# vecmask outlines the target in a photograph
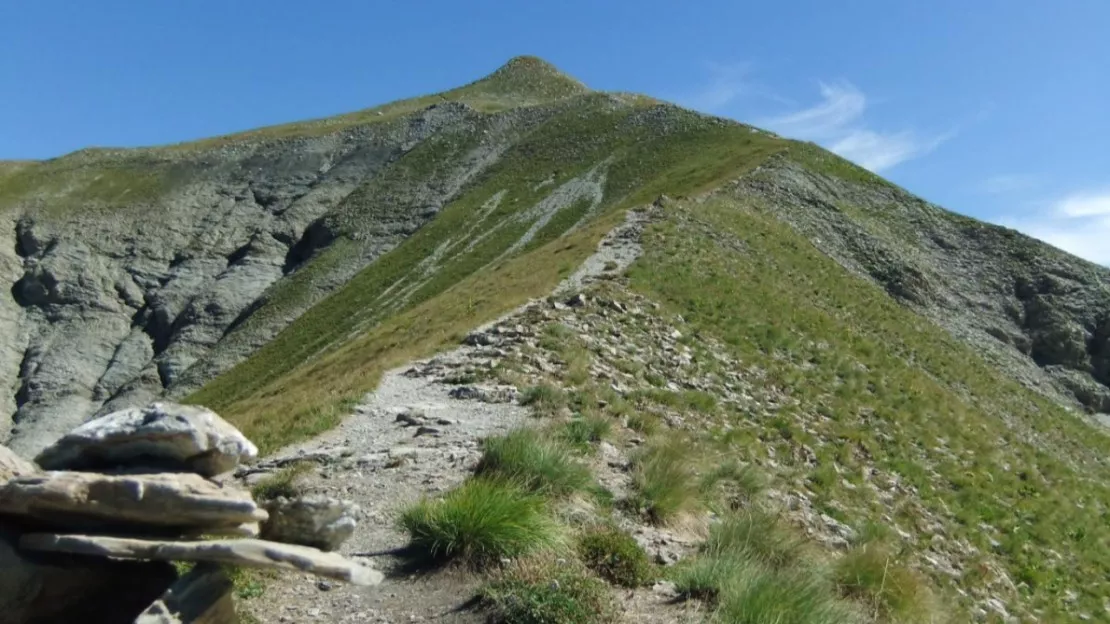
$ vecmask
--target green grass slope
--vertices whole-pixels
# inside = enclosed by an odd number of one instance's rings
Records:
[[[759,203],[724,198],[673,207],[647,238],[645,256],[632,268],[632,288],[682,314],[695,330],[719,338],[744,365],[766,371],[766,384],[783,398],[774,413],[733,413],[734,429],[718,433],[712,442],[748,459],[777,457],[784,470],[779,479],[810,489],[821,511],[852,525],[899,525],[918,535],[922,554],[945,553],[953,558],[956,578],[943,579],[952,587],[987,587],[1049,622],[1073,621],[1081,613],[1102,617],[1110,587],[1110,465],[1110,437],[1087,422],[1008,378],[942,329],[895,302],[882,289],[847,272]],[[874,484],[891,476],[902,484],[891,499],[879,497]],[[1013,585],[1000,582],[994,562],[998,562]],[[812,465],[797,451],[804,446],[816,455]]]
[[[471,327],[549,291],[591,253],[600,237],[616,222],[620,209],[645,204],[661,194],[686,194],[710,188],[755,166],[784,143],[744,126],[637,99],[630,101],[604,94],[586,94],[558,103],[559,110],[507,150],[493,167],[463,190],[433,221],[302,316],[248,360],[190,396],[188,400],[209,405],[228,416],[265,447],[271,449],[329,427],[343,407],[374,386],[381,371],[456,340]],[[529,212],[556,189],[590,177],[600,183],[600,203],[577,200],[544,222]],[[442,152],[428,147],[428,153],[409,153],[421,169],[443,165]],[[315,260],[320,264],[343,249],[341,244]],[[528,244],[516,247],[523,234],[536,228]],[[393,294],[409,288],[400,302]]]

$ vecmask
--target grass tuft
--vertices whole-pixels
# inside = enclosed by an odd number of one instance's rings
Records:
[[[730,557],[754,561],[771,568],[779,569],[802,563],[805,557],[808,544],[804,537],[782,522],[775,516],[762,511],[752,510],[728,516],[711,527],[709,536],[703,546],[702,551],[714,557]]]
[[[471,479],[439,500],[424,500],[403,511],[399,524],[408,533],[413,553],[431,561],[460,560],[478,566],[503,557],[513,557],[560,545],[562,541],[562,531],[556,521],[549,515],[546,502],[542,497],[504,482],[484,479]]]
[[[613,527],[592,529],[580,537],[578,547],[579,555],[586,566],[608,582],[622,587],[633,588],[644,585],[653,579],[655,570],[646,552],[629,534]]]
[[[713,621],[731,624],[845,624],[862,623],[864,620],[851,604],[837,599],[823,578],[810,570],[776,571],[753,565],[732,580],[727,592],[722,595],[719,606],[713,617]]]
[[[588,489],[592,483],[592,476],[588,468],[576,460],[571,449],[559,440],[547,437],[537,430],[524,428],[515,430],[504,436],[492,437],[483,441],[483,455],[475,471],[480,476],[504,480],[517,484],[530,491],[544,495],[563,496]]]
[[[280,497],[291,498],[297,497],[302,493],[301,489],[297,484],[297,478],[312,470],[314,464],[304,461],[299,461],[280,469],[272,475],[261,480],[251,488],[252,497],[258,501],[272,500]]]
[[[587,416],[573,419],[564,423],[558,436],[572,447],[580,451],[585,452],[589,450],[592,444],[599,442],[609,434],[612,426],[610,420],[599,416]]]
[[[902,565],[885,548],[872,544],[854,548],[838,559],[832,567],[833,579],[841,595],[861,603],[874,618],[886,622],[928,622],[933,620],[934,606],[932,594],[927,581],[918,573]]]
[[[632,457],[634,494],[629,502],[653,522],[666,523],[687,512],[691,512],[701,507],[697,476],[690,460],[694,453],[686,442],[678,440],[656,441]]]

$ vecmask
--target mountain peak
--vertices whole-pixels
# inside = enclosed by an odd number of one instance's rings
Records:
[[[479,80],[456,90],[471,95],[477,94],[499,97],[509,97],[531,101],[547,101],[587,93],[590,89],[574,78],[564,73],[550,63],[536,56],[523,55],[512,58],[494,72]]]

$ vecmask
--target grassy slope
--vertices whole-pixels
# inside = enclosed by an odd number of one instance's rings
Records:
[[[790,447],[805,443],[817,451],[818,469],[795,465],[826,507],[821,510],[859,527],[866,519],[880,520],[887,511],[863,486],[860,467],[871,463],[913,485],[929,511],[944,520],[946,540],[964,539],[984,553],[996,553],[1030,605],[1043,610],[1048,621],[1064,621],[1065,589],[1079,593],[1068,612],[1102,613],[1102,598],[1110,593],[1110,535],[1107,525],[1110,439],[1065,411],[1010,381],[945,332],[897,304],[875,286],[855,278],[759,206],[720,200],[677,209],[648,237],[647,254],[632,270],[634,288],[669,304],[696,328],[722,338],[737,358],[769,371],[773,385],[798,403],[781,408],[772,423],[757,420],[753,428],[720,435],[720,443],[745,455],[759,454],[767,444],[779,448],[778,458],[791,458]],[[891,518],[904,527],[917,528],[919,516],[906,500],[897,500]],[[974,561],[968,559],[961,584],[987,583]],[[749,414],[734,414],[740,422],[754,417]],[[980,530],[983,522],[998,531]]]
[[[359,274],[335,294],[316,305],[251,358],[187,399],[213,407],[244,428],[245,432],[268,450],[312,434],[332,425],[345,405],[373,387],[382,371],[457,340],[468,329],[547,292],[594,250],[597,240],[616,222],[618,209],[648,202],[661,193],[681,194],[703,189],[752,167],[783,144],[737,124],[726,124],[668,106],[616,103],[608,95],[585,94],[512,147],[493,168],[467,188],[429,224]],[[512,219],[548,194],[552,188],[602,163],[606,174],[603,202],[593,223],[561,238],[574,223],[573,206],[548,224],[516,258],[497,260],[531,224]],[[468,252],[464,245],[450,244],[436,271],[412,295],[398,316],[379,295],[398,283],[418,283],[419,265],[459,231],[477,225],[476,232],[494,232]],[[503,193],[499,206],[477,224],[472,219],[497,193]],[[537,186],[557,171],[554,185]]]

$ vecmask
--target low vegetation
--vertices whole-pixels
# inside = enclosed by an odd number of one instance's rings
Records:
[[[549,437],[537,429],[521,428],[502,436],[486,439],[483,443],[483,455],[475,471],[481,477],[499,479],[518,485],[524,489],[544,495],[563,496],[585,490],[592,485],[592,477],[588,468],[576,459],[572,450],[557,438]]]
[[[630,505],[655,523],[664,523],[675,520],[683,514],[694,512],[702,508],[703,502],[699,492],[696,466],[691,460],[697,453],[685,440],[657,440],[632,458],[634,496],[630,501]]]
[[[602,624],[612,621],[616,614],[610,592],[603,581],[592,575],[581,565],[548,557],[537,557],[515,562],[505,571],[497,575],[483,588],[481,596],[491,613],[491,621],[507,624]]]
[[[515,557],[557,546],[563,541],[563,530],[550,515],[547,501],[539,495],[521,489],[509,483],[484,479],[471,479],[439,500],[424,500],[406,510],[400,518],[400,525],[409,535],[411,547],[415,556],[435,561],[457,560],[480,567],[504,557]]]
[[[579,538],[578,547],[579,556],[585,565],[596,574],[610,583],[621,587],[632,588],[642,586],[654,578],[656,571],[644,550],[628,533],[612,527],[601,527],[588,530]]]

